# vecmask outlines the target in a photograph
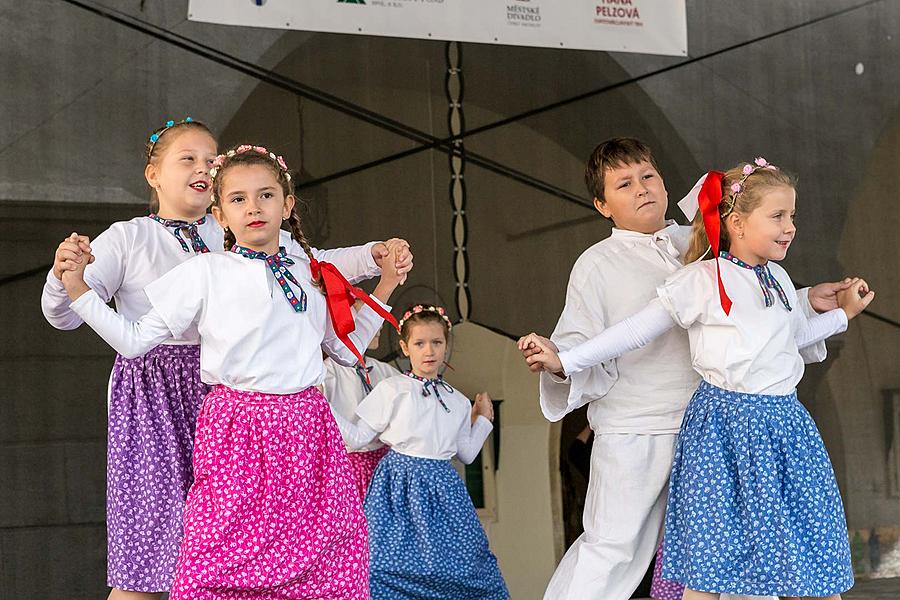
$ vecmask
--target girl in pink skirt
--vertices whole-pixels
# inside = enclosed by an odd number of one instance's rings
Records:
[[[201,380],[199,338],[195,328],[189,328],[183,335],[169,339],[143,355],[131,358],[117,355],[109,381],[107,465],[106,477],[107,583],[113,589],[108,600],[159,600],[171,586],[182,536],[183,511],[187,493],[193,481],[192,455],[197,420],[202,402],[211,389]],[[189,117],[181,121],[169,120],[146,139],[146,181],[152,191],[150,214],[114,223],[88,245],[86,239],[71,235],[58,246],[52,270],[47,276],[41,298],[41,308],[48,322],[59,330],[76,330],[84,321],[70,309],[70,301],[60,277],[67,260],[76,265],[83,250],[93,258],[84,275],[85,282],[106,301],[114,301],[118,312],[130,319],[137,319],[152,308],[143,288],[173,268],[198,254],[223,251],[224,230],[207,212],[210,204],[210,164],[217,154],[217,142],[206,125]],[[372,242],[360,247],[312,252],[316,258],[334,264],[354,282],[377,274],[378,262],[388,254],[386,245],[406,244],[398,239],[384,244]],[[289,254],[304,253],[301,247],[284,231],[280,234]],[[409,252],[397,252],[400,265],[412,262]]]
[[[72,309],[123,356],[136,356],[193,326],[199,331],[201,378],[214,388],[205,398],[198,421],[194,455],[194,480],[185,507],[184,532],[170,600],[203,600],[243,598],[339,598],[353,600],[368,598],[368,559],[366,526],[340,435],[327,403],[315,386],[323,380],[322,350],[343,364],[351,365],[361,357],[356,347],[365,347],[389,314],[383,305],[350,285],[332,265],[315,260],[301,229],[289,173],[283,159],[259,146],[242,145],[216,158],[213,170],[213,215],[225,230],[226,253],[206,253],[182,263],[144,289],[153,308],[135,323],[112,311],[84,281],[82,272],[90,257],[62,274]],[[401,280],[394,260],[390,260],[373,295],[384,303]],[[285,219],[304,254],[289,254],[279,243],[280,226]],[[366,303],[355,315],[351,305],[353,297]]]

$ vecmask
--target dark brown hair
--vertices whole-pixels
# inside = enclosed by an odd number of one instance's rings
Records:
[[[191,129],[196,129],[205,132],[215,141],[215,137],[207,125],[199,121],[190,121],[177,123],[170,127],[164,125],[156,130],[153,134],[159,136],[154,144],[149,138],[145,144],[144,152],[146,164],[158,164],[159,160],[165,153],[167,149],[176,138],[180,134]],[[155,189],[151,189],[151,196],[149,204],[150,212],[155,214],[159,209],[159,199]]]
[[[410,312],[417,306],[421,306],[422,310],[418,313],[414,312],[409,318],[405,319],[401,327],[400,334],[400,339],[407,343],[411,332],[412,326],[419,324],[430,323],[439,323],[443,329],[445,340],[449,341],[449,336],[450,328],[448,323],[441,314],[436,311],[438,307],[426,304],[421,304],[408,307],[403,314]]]
[[[649,147],[638,139],[621,137],[609,139],[596,146],[586,164],[585,171],[585,181],[588,191],[595,200],[605,201],[604,195],[605,175],[608,170],[638,163],[642,161],[647,161],[658,171],[658,167]]]
[[[287,172],[283,170],[277,162],[268,155],[254,150],[247,150],[228,157],[227,152],[212,181],[213,206],[221,206],[221,192],[226,173],[231,167],[259,165],[269,169],[275,176],[283,192],[285,198],[294,195],[294,188]],[[292,238],[299,243],[310,260],[314,259],[309,242],[302,230],[302,225],[297,202],[295,202],[288,219],[289,226]],[[227,228],[224,233],[224,250],[229,251],[236,242],[233,232]],[[315,283],[321,287],[321,283],[318,279]]]

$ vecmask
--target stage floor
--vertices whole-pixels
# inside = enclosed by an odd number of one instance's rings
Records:
[[[895,600],[900,599],[900,578],[890,578],[886,579],[859,580],[851,591],[843,595],[843,600]]]

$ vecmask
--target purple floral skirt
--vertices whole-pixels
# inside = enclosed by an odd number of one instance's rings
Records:
[[[110,382],[107,477],[108,586],[120,589],[144,592],[166,592],[171,586],[182,536],[183,511],[188,491],[193,481],[192,458],[196,421],[204,397],[210,389],[200,380],[199,345],[161,345],[142,356],[132,359],[116,357]]]

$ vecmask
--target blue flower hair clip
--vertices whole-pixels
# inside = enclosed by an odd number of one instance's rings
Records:
[[[177,122],[173,120],[168,120],[164,125],[164,127],[149,136],[149,140],[151,144],[149,151],[149,153],[152,153],[153,147],[163,133],[169,129],[177,125],[194,122],[193,121],[192,117],[189,116],[181,121]]]

